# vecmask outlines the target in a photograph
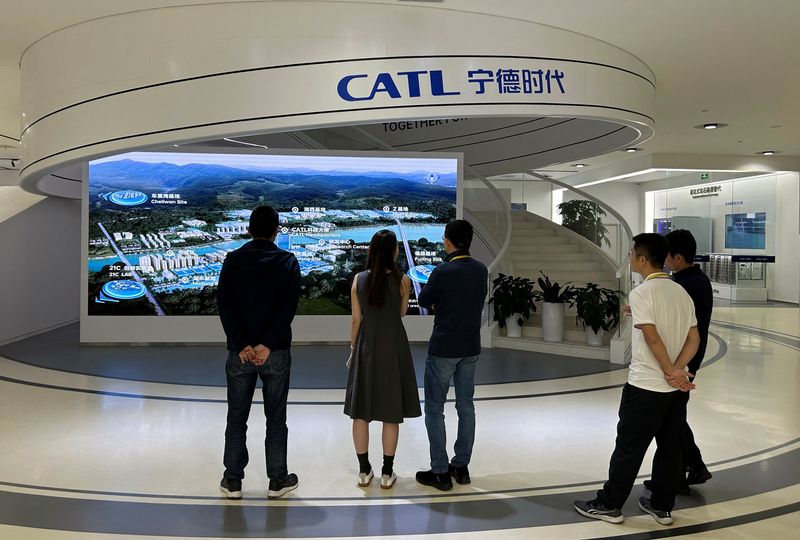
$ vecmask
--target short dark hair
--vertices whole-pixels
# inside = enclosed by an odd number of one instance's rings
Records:
[[[255,208],[250,215],[249,226],[249,233],[252,238],[271,238],[275,233],[278,227],[279,221],[279,216],[277,211],[272,207],[268,205],[262,205]]]
[[[668,251],[667,242],[664,237],[656,233],[643,233],[633,237],[634,245],[634,251],[637,256],[644,256],[653,267],[659,268],[663,268]]]
[[[669,232],[665,237],[668,247],[669,254],[673,256],[681,255],[688,264],[693,264],[697,249],[696,241],[691,232],[684,229],[680,229]]]
[[[451,221],[446,225],[444,235],[458,250],[468,250],[471,245],[474,233],[472,225],[466,220],[461,219]]]

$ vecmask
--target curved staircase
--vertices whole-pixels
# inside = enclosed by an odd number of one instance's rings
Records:
[[[619,280],[616,274],[616,264],[598,246],[574,232],[538,215],[523,211],[513,211],[511,242],[506,258],[506,266],[514,276],[526,277],[535,281],[541,276],[540,271],[550,277],[551,281],[563,284],[569,282],[580,287],[589,281],[614,290],[619,289]],[[508,338],[497,328],[492,338],[492,346],[606,360],[610,360],[610,338],[606,335],[603,347],[594,347],[586,345],[586,333],[575,320],[576,308],[567,309],[564,324],[564,341],[560,343],[548,343],[542,339],[541,316],[541,305],[523,327],[521,338]]]

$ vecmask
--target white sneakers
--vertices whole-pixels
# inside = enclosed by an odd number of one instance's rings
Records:
[[[381,478],[381,489],[391,489],[395,483],[397,479],[397,475],[393,471],[391,475],[383,474]]]
[[[380,482],[382,489],[391,489],[397,480],[397,476],[393,471],[391,475],[382,474]],[[374,472],[372,470],[368,473],[359,473],[357,485],[360,487],[368,487],[370,484],[374,476]]]
[[[359,473],[358,478],[358,487],[365,487],[369,486],[374,475],[373,471],[371,469],[369,473]]]

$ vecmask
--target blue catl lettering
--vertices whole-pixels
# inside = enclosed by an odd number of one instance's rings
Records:
[[[391,99],[398,99],[403,97],[397,84],[390,73],[383,72],[376,75],[370,94],[364,97],[356,97],[351,94],[349,87],[350,82],[355,79],[369,78],[368,74],[347,75],[340,80],[337,86],[337,91],[340,97],[347,101],[361,101],[372,100],[379,93],[386,93]],[[422,97],[420,76],[428,73],[431,96],[461,95],[458,91],[447,92],[444,87],[443,72],[440,70],[422,71],[411,71],[397,72],[397,76],[405,77],[406,81],[407,98],[413,98]]]
[[[359,78],[366,78],[369,76],[366,74],[358,74],[354,75],[348,75],[342,78],[339,82],[337,86],[337,92],[341,98],[347,101],[357,101],[368,100],[372,97],[363,97],[359,98],[352,96],[349,92],[348,86],[351,80]]]
[[[390,74],[388,73],[380,73],[376,78],[375,83],[373,86],[371,94],[368,98],[369,100],[373,99],[378,92],[384,92],[388,93],[390,97],[396,99],[402,97]]]
[[[443,79],[443,75],[441,70],[435,70],[430,72],[431,91],[434,96],[455,95],[460,95],[460,92],[447,92],[444,90]]]
[[[408,81],[409,97],[420,97],[420,75],[428,72],[425,71],[409,71],[405,72],[398,72],[398,76],[406,76]]]

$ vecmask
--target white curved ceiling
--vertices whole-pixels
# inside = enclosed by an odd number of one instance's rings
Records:
[[[729,0],[673,0],[666,2],[659,0],[605,0],[591,3],[584,0],[509,0],[488,3],[482,0],[446,0],[425,5],[502,15],[549,24],[596,37],[635,54],[654,70],[659,85],[656,100],[656,137],[644,145],[645,152],[670,153],[749,154],[768,149],[787,155],[800,155],[800,100],[795,99],[800,79],[800,49],[797,45],[797,22],[800,18],[800,2],[793,0],[746,0],[734,3]],[[0,157],[13,155],[19,131],[19,80],[17,63],[22,52],[35,40],[59,28],[101,16],[147,8],[214,2],[218,0],[32,0],[0,0],[0,121]],[[726,122],[730,127],[712,132],[693,129],[694,125],[712,121]],[[626,159],[626,154],[614,153],[588,160],[592,166]],[[360,0],[394,4],[395,0]]]
[[[513,173],[540,168],[579,156],[583,158],[607,153],[638,139],[639,133],[631,127],[607,121],[576,118],[546,117],[522,118],[499,118],[471,118],[382,123],[371,125],[313,130],[303,132],[267,134],[224,140],[207,141],[188,146],[241,147],[247,144],[272,148],[313,148],[337,150],[380,150],[389,148],[400,151],[431,152],[464,152],[466,166],[485,176]]]

